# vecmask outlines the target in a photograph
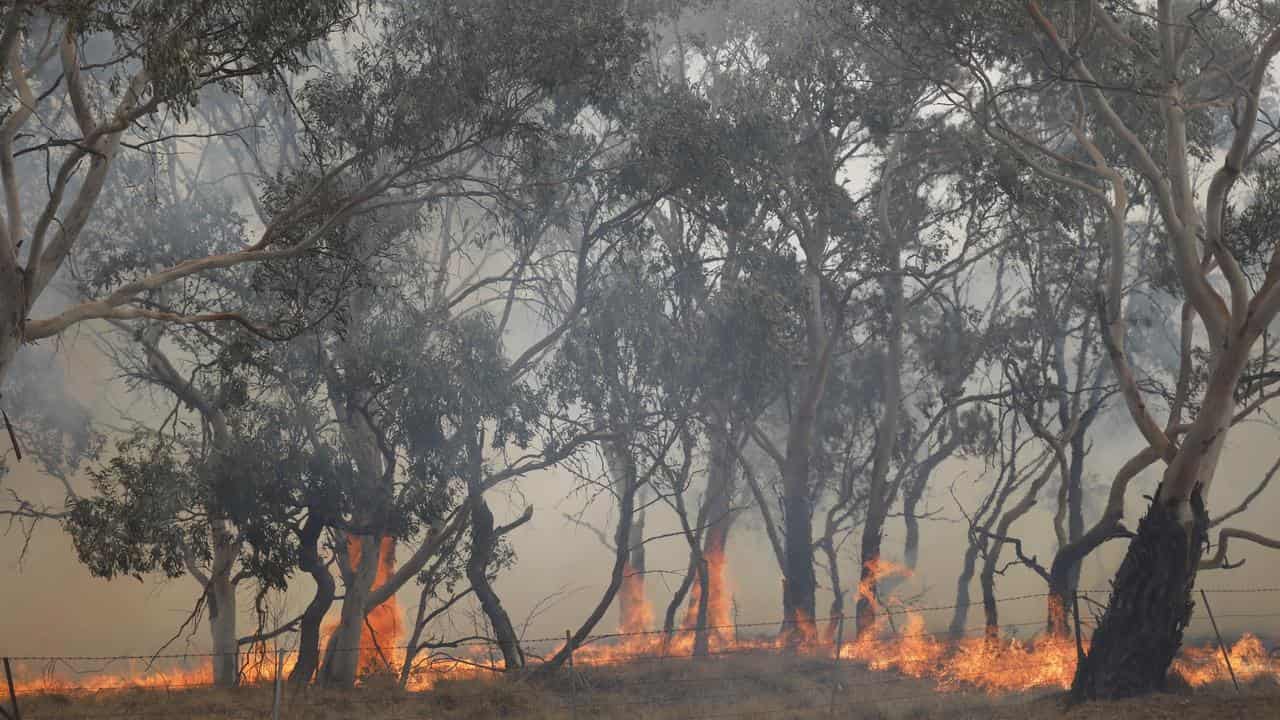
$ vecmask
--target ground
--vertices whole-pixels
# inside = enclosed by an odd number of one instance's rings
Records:
[[[412,720],[432,718],[455,720],[576,720],[615,718],[630,720],[709,720],[713,718],[901,720],[1028,720],[1032,718],[1060,718],[1064,720],[1127,720],[1141,718],[1180,720],[1228,720],[1236,718],[1280,719],[1280,685],[1271,679],[1250,683],[1238,694],[1229,686],[1213,686],[1116,703],[1096,703],[1067,708],[1061,690],[994,696],[965,690],[939,691],[932,683],[825,660],[748,655],[697,661],[633,662],[621,667],[591,668],[575,673],[577,682],[571,684],[567,673],[545,680],[453,680],[440,682],[432,692],[401,692],[391,680],[373,679],[351,692],[284,689],[283,720]],[[227,690],[205,688],[168,691],[153,689],[35,695],[20,698],[23,720],[104,720],[122,718],[179,718],[183,720],[262,719],[271,717],[273,689],[268,685]]]

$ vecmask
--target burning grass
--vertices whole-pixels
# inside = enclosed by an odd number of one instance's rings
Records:
[[[430,692],[403,691],[379,675],[370,676],[358,689],[344,692],[316,689],[286,692],[284,718],[291,720],[407,720],[411,718],[566,720],[575,717],[629,720],[668,720],[718,717],[793,718],[798,719],[836,717],[860,720],[975,719],[1022,720],[1029,717],[1098,720],[1105,718],[1175,718],[1179,720],[1280,717],[1280,685],[1272,677],[1258,677],[1247,683],[1241,696],[1220,683],[1124,703],[1098,704],[1066,709],[1060,691],[1013,692],[996,696],[973,687],[940,692],[935,681],[875,670],[849,661],[834,666],[830,658],[762,651],[702,658],[640,661],[579,667],[571,683],[567,672],[541,682],[496,677],[440,680]],[[255,685],[233,690],[144,688],[88,693],[44,694],[22,698],[24,719],[87,720],[113,718],[182,718],[188,720],[270,717],[271,686]]]

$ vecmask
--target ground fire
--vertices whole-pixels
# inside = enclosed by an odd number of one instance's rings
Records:
[[[893,599],[872,599],[878,623],[861,638],[840,642],[839,660],[877,671],[933,682],[938,692],[981,691],[993,696],[1040,690],[1063,690],[1070,688],[1078,656],[1075,637],[1041,634],[1024,641],[981,628],[977,635],[956,640],[931,630],[923,612]],[[624,591],[636,593],[628,604],[633,613],[620,619],[618,633],[604,641],[586,644],[574,651],[575,666],[616,666],[651,658],[713,663],[726,656],[783,653],[833,659],[836,632],[820,633],[812,626],[800,636],[808,639],[798,644],[784,632],[771,632],[765,624],[736,625],[731,621],[727,563],[722,555],[708,558],[713,578],[713,600],[708,609],[709,651],[704,659],[693,656],[697,595],[690,596],[685,625],[668,635],[650,626],[654,614],[639,582],[624,583]],[[213,683],[210,663],[164,669],[134,660],[120,670],[75,679],[33,662],[20,663],[18,692],[30,693],[137,688],[178,688],[204,686]],[[1216,645],[1185,647],[1173,666],[1173,672],[1192,687],[1230,681],[1232,669],[1241,683],[1270,677],[1280,682],[1280,662],[1269,655],[1261,639],[1246,632],[1229,649],[1231,668]],[[361,675],[399,671],[404,659],[399,608],[391,602],[372,612],[361,656]],[[496,677],[500,665],[482,644],[460,647],[453,661],[437,659],[410,675],[406,688],[426,692],[442,680]],[[275,653],[271,647],[255,646],[243,653],[243,684],[272,682],[275,676]],[[883,562],[874,578],[906,573],[905,569]],[[384,544],[379,577],[392,565],[394,548]],[[286,653],[284,672],[291,670],[294,656]],[[867,593],[870,583],[863,583],[859,593]]]

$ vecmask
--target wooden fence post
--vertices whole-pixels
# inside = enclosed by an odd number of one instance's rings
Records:
[[[568,666],[570,690],[571,720],[577,720],[576,686],[576,678],[574,670],[574,649],[570,630],[566,629],[565,634],[568,656],[567,660]]]
[[[844,626],[844,617],[843,613],[837,619],[837,630],[835,638],[833,658],[830,701],[829,702],[829,715],[834,718],[836,715],[836,701],[837,691],[839,684],[839,669],[840,657],[842,649]]]
[[[11,712],[6,712],[0,707],[0,714],[11,720],[21,720],[21,714],[16,694],[9,657],[3,658],[3,666],[5,674],[11,708]]]
[[[275,670],[273,708],[272,716],[273,720],[280,720],[280,716],[282,703],[282,686],[283,664],[285,651],[282,649],[277,649],[276,666]]]

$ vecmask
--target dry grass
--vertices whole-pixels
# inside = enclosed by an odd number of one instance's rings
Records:
[[[405,693],[389,682],[376,680],[350,692],[309,689],[303,692],[286,691],[285,720],[408,720],[412,719],[487,720],[498,717],[519,720],[568,720],[579,719],[669,720],[699,718],[759,718],[763,720],[842,718],[853,720],[1027,720],[1034,717],[1085,720],[1153,718],[1175,720],[1225,720],[1231,718],[1280,718],[1280,688],[1273,681],[1259,682],[1237,695],[1229,686],[1179,692],[1140,700],[1065,708],[1061,693],[992,697],[976,692],[939,692],[929,683],[886,673],[874,673],[846,664],[836,672],[829,661],[769,655],[746,655],[708,660],[636,662],[622,667],[590,668],[578,673],[572,686],[566,674],[540,683],[502,680],[443,681],[429,693]],[[233,690],[132,690],[70,695],[48,695],[23,698],[25,720],[104,720],[120,718],[178,718],[182,720],[270,719],[272,688],[249,687]]]

